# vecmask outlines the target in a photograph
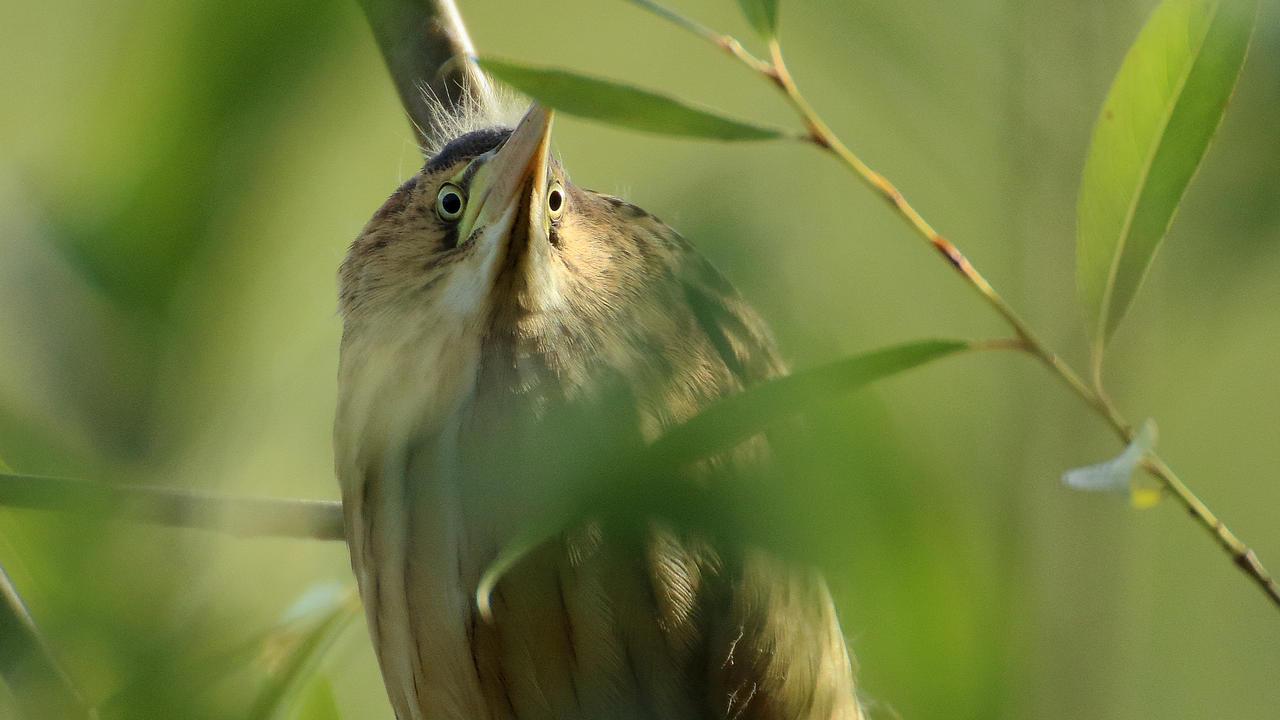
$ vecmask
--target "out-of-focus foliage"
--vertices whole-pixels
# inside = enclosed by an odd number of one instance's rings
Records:
[[[1128,308],[1166,232],[1178,204],[1224,114],[1247,51],[1258,7],[1257,0],[1174,0],[1160,4],[1127,55],[1099,115],[1084,171],[1078,203],[1077,279],[1091,325],[1095,361],[1100,363],[1103,347]]]
[[[0,567],[0,677],[16,691],[12,704],[17,711],[25,717],[64,717],[70,719],[91,720],[90,709],[73,681],[61,667],[23,603],[19,594]]]
[[[675,99],[629,86],[561,70],[532,68],[492,59],[481,59],[479,65],[495,77],[553,108],[579,116],[600,119],[618,126],[670,135],[722,140],[759,140],[775,138],[781,134],[777,131],[754,126],[687,105]]]
[[[248,720],[276,720],[296,716],[321,718],[337,714],[327,677],[317,674],[323,659],[353,619],[363,616],[355,589],[345,591],[340,583],[313,588],[286,613],[282,627],[264,641],[265,655],[269,664],[273,665],[271,675],[247,716]]]
[[[353,2],[58,1],[0,6],[0,309],[0,452],[18,471],[250,493],[336,498],[329,441],[338,330],[332,277],[344,250],[371,212],[420,163],[391,84]],[[979,354],[925,368],[812,413],[796,493],[761,523],[783,519],[846,549],[826,566],[875,716],[912,718],[1264,717],[1279,704],[1280,624],[1275,613],[1182,515],[1162,508],[1138,515],[1107,496],[1071,493],[1056,481],[1063,469],[1117,453],[1108,432],[1037,367],[1012,355]],[[1087,326],[1076,307],[1073,272],[1075,197],[1092,126],[1115,72],[1154,2],[811,2],[782,3],[779,30],[796,81],[836,130],[970,256],[1038,330],[1080,366],[1087,356]],[[1267,2],[1230,110],[1125,328],[1109,348],[1110,383],[1129,415],[1160,419],[1162,452],[1263,558],[1280,563],[1275,437],[1280,421],[1280,387],[1274,382],[1280,278],[1280,7]],[[761,309],[797,369],[913,338],[993,335],[1002,327],[888,209],[827,158],[791,143],[732,145],[677,141],[560,118],[556,146],[576,183],[627,196],[683,232]],[[261,652],[280,615],[311,587],[350,580],[345,550],[337,543],[236,538],[0,509],[0,562],[72,675],[108,718],[244,718],[281,668]],[[765,85],[713,49],[626,3],[460,1],[480,53],[626,80],[769,127],[794,127],[790,113]],[[390,718],[363,626],[352,622],[295,697],[294,717]],[[729,0],[683,0],[679,9],[750,43],[754,32]],[[13,706],[0,688],[0,718]]]
[[[907,343],[862,354],[759,384],[710,407],[680,426],[670,429],[654,445],[654,451],[669,462],[684,463],[712,453],[729,450],[781,422],[862,389],[873,382],[970,348],[967,342],[938,340]]]

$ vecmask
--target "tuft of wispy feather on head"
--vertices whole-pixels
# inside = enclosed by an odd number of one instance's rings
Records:
[[[448,102],[438,97],[429,86],[423,85],[420,89],[427,104],[430,108],[431,125],[426,128],[418,127],[419,135],[424,141],[420,149],[425,158],[436,154],[453,139],[472,131],[496,128],[514,128],[528,108],[529,101],[504,86],[497,86],[482,79],[479,87],[468,87],[460,94],[461,102]]]

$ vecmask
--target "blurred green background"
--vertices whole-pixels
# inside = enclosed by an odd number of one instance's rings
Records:
[[[372,39],[353,1],[5,0],[0,9],[0,454],[19,471],[268,495],[337,498],[329,448],[337,352],[335,269],[366,218],[421,163]],[[826,567],[875,718],[1272,718],[1280,704],[1280,615],[1172,502],[1138,513],[1118,498],[1072,493],[1058,483],[1060,472],[1116,454],[1115,439],[1042,368],[1011,354],[974,354],[897,378],[819,418],[828,463],[848,479],[808,502],[848,549]],[[797,0],[782,3],[782,42],[801,88],[853,149],[896,182],[929,220],[958,244],[1048,342],[1080,368],[1088,359],[1073,281],[1075,192],[1092,124],[1114,73],[1154,2]],[[1280,568],[1280,134],[1280,4],[1265,1],[1253,48],[1225,121],[1131,315],[1114,340],[1107,379],[1126,415],[1159,420],[1162,454],[1264,561]],[[556,146],[577,184],[627,196],[689,236],[761,310],[796,368],[916,337],[1001,335],[998,320],[879,200],[821,154],[795,144],[732,145],[668,140],[560,118]],[[268,632],[304,592],[351,580],[340,543],[234,538],[12,509],[0,511],[0,560],[71,673],[109,718],[242,718],[280,663]],[[749,118],[795,127],[769,88],[701,42],[622,2],[461,0],[474,39],[482,53],[627,80]],[[354,622],[317,669],[343,718],[391,718],[362,623]],[[746,40],[751,34],[731,0],[680,0],[678,9]],[[293,712],[294,717],[332,717],[323,701]],[[0,686],[0,719],[17,713]]]

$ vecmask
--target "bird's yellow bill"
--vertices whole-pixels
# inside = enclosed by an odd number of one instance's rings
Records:
[[[479,228],[487,236],[498,230],[505,236],[515,229],[509,226],[519,214],[517,204],[522,201],[527,203],[529,227],[531,231],[544,227],[544,199],[547,192],[553,112],[535,102],[509,137],[489,158],[477,158],[484,163],[476,172],[470,186],[468,207],[461,223],[460,236],[466,238]]]

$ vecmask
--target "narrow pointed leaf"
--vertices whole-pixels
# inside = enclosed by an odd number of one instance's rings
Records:
[[[559,69],[533,68],[495,59],[480,59],[478,64],[491,75],[551,108],[568,114],[609,123],[620,127],[675,136],[735,141],[772,139],[781,136],[781,131],[748,124],[688,105],[670,97],[616,82],[590,77]]]
[[[970,344],[964,341],[934,340],[908,343],[871,352],[766,382],[717,403],[685,423],[670,430],[655,444],[653,450],[671,464],[681,464],[727,450],[818,403],[858,390],[878,380],[970,348]]]
[[[92,719],[97,717],[97,712],[89,704],[55,656],[4,569],[0,566],[0,677],[8,686],[20,710],[29,717],[45,717],[49,716]],[[0,472],[11,472],[11,468],[0,458]]]
[[[36,718],[52,717],[91,720],[97,717],[96,711],[90,707],[54,655],[4,570],[0,566],[0,679],[8,685],[18,706],[25,716]]]
[[[1220,122],[1244,60],[1257,13],[1258,0],[1165,0],[1154,12],[1124,60],[1098,118],[1082,178],[1078,202],[1077,251],[1077,284],[1086,310],[1097,364],[1106,342],[1129,307],[1173,217],[1174,213]]]
[[[778,4],[777,0],[737,0],[744,15],[752,26],[764,40],[772,40],[776,35],[777,30]]]
[[[473,597],[482,618],[492,618],[491,595],[503,576],[539,546],[575,522],[601,513],[634,518],[658,514],[719,532],[746,527],[751,501],[741,493],[731,498],[693,482],[671,470],[728,450],[816,405],[864,388],[872,382],[970,348],[965,341],[936,340],[901,344],[766,382],[716,403],[682,425],[674,427],[648,448],[639,449],[636,456],[616,455],[607,487],[585,484],[567,486],[558,502],[528,511],[524,524],[484,571]]]

